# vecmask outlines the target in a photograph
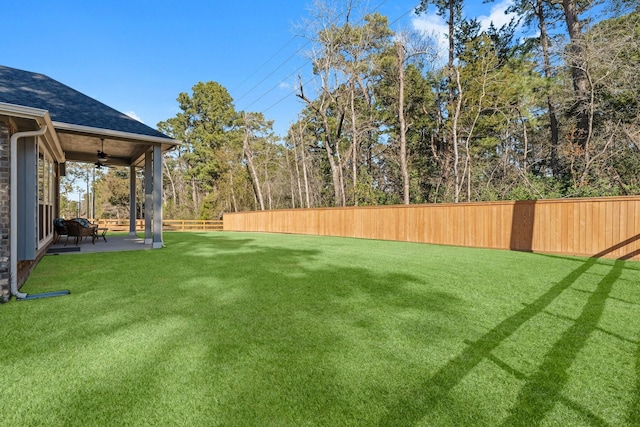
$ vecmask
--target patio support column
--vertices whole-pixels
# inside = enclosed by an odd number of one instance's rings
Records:
[[[152,231],[152,221],[153,199],[153,184],[152,165],[153,161],[152,156],[152,151],[150,150],[145,153],[145,181],[144,185],[145,197],[144,215],[145,225],[145,244],[153,244]]]
[[[137,208],[136,191],[136,169],[134,165],[130,165],[130,180],[129,184],[130,198],[130,215],[129,222],[130,224],[129,235],[134,236],[136,235]]]
[[[163,219],[162,210],[162,191],[163,187],[162,172],[162,150],[160,144],[153,145],[153,229],[153,241],[152,248],[163,248],[162,223]]]

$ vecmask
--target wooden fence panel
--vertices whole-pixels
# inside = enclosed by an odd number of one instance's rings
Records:
[[[168,231],[223,231],[223,225],[221,220],[163,220],[163,230]],[[100,227],[108,228],[112,231],[129,231],[129,219],[98,219],[93,221]],[[144,231],[145,223],[144,219],[138,219],[136,222],[136,231]]]
[[[231,231],[258,231],[337,236],[404,241],[537,252],[640,260],[640,197],[622,197],[504,202],[365,207],[283,210],[224,214],[224,229]]]

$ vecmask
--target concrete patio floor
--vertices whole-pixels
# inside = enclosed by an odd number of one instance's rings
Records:
[[[133,236],[126,234],[117,234],[111,235],[107,234],[106,241],[100,236],[93,245],[90,238],[86,237],[76,245],[74,243],[74,238],[70,237],[65,247],[66,236],[62,237],[59,242],[51,246],[47,252],[47,255],[55,254],[66,255],[120,251],[145,250],[152,249],[152,244],[144,244],[144,238]]]

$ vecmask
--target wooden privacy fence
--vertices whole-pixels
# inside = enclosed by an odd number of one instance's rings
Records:
[[[223,220],[163,220],[163,230],[168,231],[223,231]]]
[[[222,220],[163,220],[163,231],[222,231],[223,227]],[[101,227],[109,228],[112,231],[129,231],[129,220],[121,219],[99,219],[94,221]],[[144,231],[145,223],[145,219],[138,219],[136,222],[136,231]]]
[[[361,207],[281,210],[237,213],[224,214],[224,231],[251,231],[338,236],[500,249],[636,260],[640,261],[640,197],[612,197],[607,198],[538,200],[534,201],[508,201],[502,202]]]

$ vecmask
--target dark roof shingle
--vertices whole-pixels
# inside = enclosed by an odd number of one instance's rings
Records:
[[[5,103],[46,110],[50,113],[51,121],[136,134],[170,139],[169,137],[154,129],[104,104],[45,75],[12,68],[0,65],[0,101]]]

